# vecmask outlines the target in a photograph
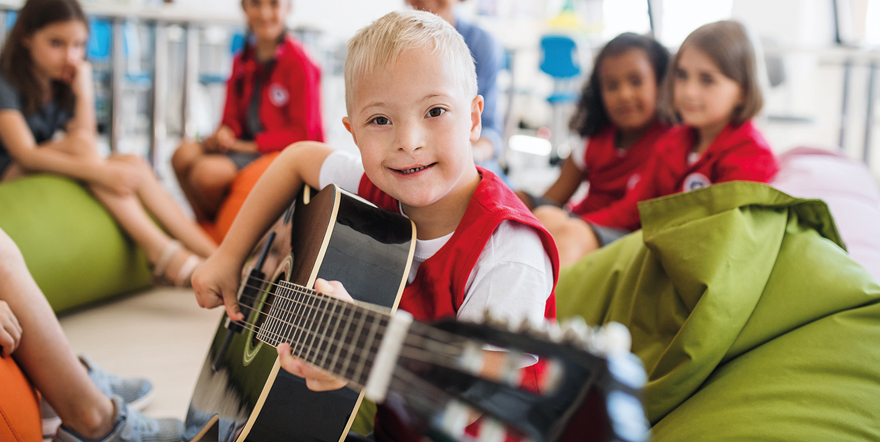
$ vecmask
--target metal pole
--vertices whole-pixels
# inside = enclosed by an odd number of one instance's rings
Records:
[[[123,89],[125,77],[125,62],[123,28],[123,19],[117,17],[112,19],[112,40],[111,71],[111,83],[109,142],[111,152],[119,150],[119,145],[122,134],[121,120],[122,110],[122,104],[124,91]]]
[[[846,149],[845,143],[846,139],[847,121],[847,114],[848,100],[849,86],[852,67],[852,61],[848,58],[844,64],[844,74],[841,111],[839,144],[841,149]]]
[[[184,52],[185,61],[184,74],[184,80],[182,90],[182,114],[183,120],[181,134],[182,140],[190,140],[196,138],[196,125],[190,110],[192,107],[194,92],[198,82],[199,60],[199,29],[195,23],[188,23],[185,28],[186,30],[186,44]]]
[[[870,159],[871,143],[873,122],[874,92],[876,72],[878,68],[877,61],[871,63],[869,70],[868,86],[867,91],[867,101],[866,118],[864,142],[864,147],[863,160],[870,169],[871,164]]]
[[[152,131],[150,139],[150,150],[148,158],[157,174],[160,170],[159,166],[162,160],[162,144],[166,140],[167,131],[165,121],[166,114],[167,78],[168,50],[166,30],[167,24],[156,21],[155,26],[155,34],[153,76],[152,115]]]

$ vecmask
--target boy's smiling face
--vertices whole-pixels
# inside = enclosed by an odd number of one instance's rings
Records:
[[[365,172],[375,185],[403,203],[404,207],[422,208],[441,203],[436,207],[445,207],[447,202],[455,206],[459,197],[468,202],[475,185],[479,180],[473,161],[470,143],[479,139],[481,127],[482,96],[468,97],[462,86],[454,81],[454,70],[437,54],[433,54],[429,49],[419,48],[403,52],[394,64],[357,77],[349,115],[342,120],[360,150]]]

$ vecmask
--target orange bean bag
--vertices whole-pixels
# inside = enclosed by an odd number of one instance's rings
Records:
[[[42,440],[41,416],[39,395],[29,382],[14,360],[10,356],[0,357],[0,400],[0,441],[35,442]]]
[[[222,241],[251,190],[268,167],[281,152],[273,152],[264,155],[251,163],[239,172],[230,187],[229,193],[221,206],[213,223],[202,224],[203,229],[218,243]]]

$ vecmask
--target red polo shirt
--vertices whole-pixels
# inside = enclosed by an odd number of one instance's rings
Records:
[[[696,141],[695,129],[684,125],[673,127],[657,141],[657,153],[649,166],[644,169],[642,179],[622,200],[606,208],[583,215],[584,220],[598,225],[629,230],[641,228],[637,203],[641,201],[707,186],[716,183],[740,180],[744,181],[769,182],[778,170],[778,162],[769,145],[750,120],[737,127],[730,125],[726,126],[701,156],[692,163],[689,158]]]
[[[264,131],[253,135],[259,152],[264,153],[282,150],[294,142],[306,140],[323,141],[323,131],[320,102],[320,70],[307,54],[301,44],[287,35],[277,47],[274,66],[268,78],[262,78],[259,117]],[[233,130],[237,138],[241,138],[245,130],[248,109],[257,76],[265,75],[265,66],[257,62],[251,54],[244,59],[240,53],[234,60],[232,73],[227,83],[227,92],[222,123]]]

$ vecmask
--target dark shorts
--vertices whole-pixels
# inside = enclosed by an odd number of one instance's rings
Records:
[[[587,224],[594,233],[599,243],[599,245],[603,247],[627,235],[632,232],[626,230],[602,226],[587,222]],[[581,218],[579,216],[572,214],[573,217]]]
[[[0,178],[2,178],[6,170],[12,163],[12,158],[8,156],[6,156],[0,155]]]
[[[261,154],[257,152],[251,152],[229,151],[224,154],[236,165],[237,170],[241,170],[249,164],[261,156]]]

